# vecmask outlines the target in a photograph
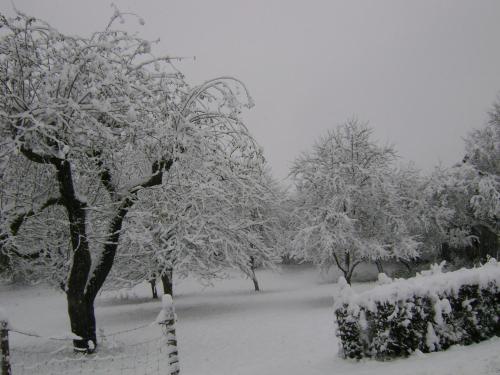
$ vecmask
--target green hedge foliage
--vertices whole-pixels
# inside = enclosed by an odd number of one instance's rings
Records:
[[[341,279],[341,292],[335,303],[335,315],[337,323],[337,334],[341,342],[341,353],[347,358],[373,357],[381,360],[406,356],[415,351],[428,352],[443,350],[455,344],[467,345],[500,335],[500,264],[493,259],[480,268],[458,270],[454,272],[442,273],[440,267],[436,266],[430,271],[425,271],[411,279],[391,281],[384,275],[378,278],[384,284],[358,295]]]

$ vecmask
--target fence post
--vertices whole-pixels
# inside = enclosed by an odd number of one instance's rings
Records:
[[[163,334],[165,335],[167,348],[168,362],[169,366],[167,375],[180,375],[180,367],[178,357],[177,341],[176,337],[175,324],[176,317],[173,303],[171,295],[165,293],[162,298],[162,309],[157,317],[156,321],[162,328]]]
[[[0,346],[1,352],[0,356],[1,360],[1,375],[12,375],[10,363],[9,345],[8,332],[8,323],[5,319],[0,322]]]

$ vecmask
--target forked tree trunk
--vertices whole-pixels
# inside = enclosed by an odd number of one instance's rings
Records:
[[[352,273],[350,272],[342,271],[345,279],[348,284],[351,285],[351,283]]]
[[[163,287],[164,294],[168,294],[172,296],[173,296],[173,271],[174,270],[171,269],[167,270],[161,275],[161,279]]]
[[[68,311],[72,332],[82,339],[73,341],[75,350],[90,353],[94,351],[97,343],[96,339],[95,324],[94,306],[93,306],[95,295],[89,295],[86,290],[87,282],[91,267],[91,259],[87,237],[86,228],[86,204],[78,199],[74,187],[71,166],[69,162],[65,160],[59,160],[53,163],[56,168],[56,172],[62,204],[66,209],[69,221],[69,228],[73,257],[69,275],[66,293],[67,295]]]
[[[85,223],[86,215],[84,204],[77,199],[73,189],[70,165],[66,162],[61,164],[68,167],[62,169],[58,168],[58,177],[62,198],[69,196],[70,203],[63,203],[67,210],[69,217],[73,251],[73,261],[68,284],[68,310],[70,317],[72,332],[81,337],[83,340],[74,340],[75,350],[91,353],[97,348],[94,308],[94,301],[99,291],[103,285],[112,267],[117,249],[124,218],[134,203],[132,196],[136,194],[137,189],[128,197],[123,199],[109,225],[108,232],[108,237],[99,261],[90,275],[91,260],[87,238]],[[162,161],[153,163],[152,176],[148,181],[141,185],[143,188],[161,184],[163,169],[169,169],[173,161]],[[60,177],[60,173],[67,169],[68,190],[72,190],[69,195],[64,192],[64,176]],[[106,176],[101,176],[104,185],[109,190],[109,182]]]
[[[351,282],[354,270],[361,262],[360,260],[352,261],[351,260],[351,255],[348,250],[345,250],[344,254],[345,258],[343,264],[342,263],[334,252],[333,251],[333,256],[338,267],[342,272],[345,279],[348,284],[351,285]]]
[[[411,266],[410,262],[406,261],[407,260],[400,259],[400,262],[407,268],[408,272],[412,273],[411,272],[413,271]]]
[[[70,293],[72,298],[68,298],[68,309],[71,310],[70,317],[72,331],[84,339],[74,341],[75,350],[81,350],[91,354],[97,346],[94,307],[94,301],[99,291],[103,285],[112,267],[117,249],[124,218],[134,203],[132,196],[138,192],[135,190],[130,196],[123,199],[109,225],[107,242],[105,245],[99,261],[90,275],[90,254],[88,250],[85,227],[80,233],[80,243],[84,243],[88,260],[88,269],[85,265],[86,259],[81,259],[81,247],[74,247],[73,264],[68,285],[68,292],[72,292],[71,281],[73,274],[78,275],[80,289],[75,289],[76,293]],[[143,188],[161,184],[162,180],[163,169],[169,169],[173,161],[162,161],[153,163],[152,176],[148,181],[141,185]],[[106,178],[102,176],[104,185],[107,186]],[[70,223],[73,223],[70,214]]]
[[[380,260],[376,260],[375,263],[377,267],[378,273],[384,273],[383,267],[381,262]]]
[[[21,152],[30,160],[36,163],[53,165],[56,170],[56,176],[60,197],[56,198],[52,204],[60,204],[65,208],[68,216],[71,247],[73,254],[66,290],[69,317],[72,332],[82,338],[73,341],[75,350],[88,353],[94,352],[97,346],[94,307],[94,300],[105,281],[113,264],[118,244],[124,218],[135,201],[133,198],[139,190],[137,187],[131,190],[129,196],[120,201],[116,212],[110,223],[108,230],[108,237],[99,261],[90,274],[92,262],[86,229],[86,203],[80,200],[75,190],[71,163],[67,160],[51,156],[37,154],[28,148],[22,147]],[[153,163],[151,178],[139,186],[145,188],[162,184],[164,170],[169,170],[174,160],[161,160]],[[112,197],[116,191],[111,182],[111,176],[107,170],[103,169],[100,174],[101,182]]]

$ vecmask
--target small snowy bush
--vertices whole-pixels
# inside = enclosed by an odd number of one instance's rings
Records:
[[[500,264],[492,258],[486,265],[473,269],[462,269],[454,272],[442,273],[441,266],[435,266],[411,279],[399,279],[390,283],[385,276],[379,277],[379,286],[357,295],[341,277],[340,284],[341,292],[335,303],[334,309],[338,327],[337,334],[341,341],[341,353],[347,358],[373,357],[383,359],[405,356],[416,350],[427,352],[443,350],[454,344],[468,345],[495,336],[500,336]]]

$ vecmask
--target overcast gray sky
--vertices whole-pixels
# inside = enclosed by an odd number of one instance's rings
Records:
[[[220,75],[233,75],[245,81],[257,105],[245,115],[248,127],[262,146],[276,176],[283,179],[287,174],[290,163],[300,152],[308,149],[319,135],[356,114],[359,119],[369,121],[378,140],[394,144],[403,160],[412,160],[426,171],[440,162],[449,165],[462,158],[462,137],[471,129],[486,123],[486,113],[500,91],[500,0],[411,1],[393,0],[364,1],[180,0],[113,0],[121,10],[135,12],[144,18],[146,25],[141,27],[134,18],[127,21],[125,28],[139,31],[142,36],[149,39],[162,38],[155,53],[176,56],[196,56],[196,61],[187,60],[177,65],[193,84]],[[72,34],[86,34],[105,25],[112,13],[109,0],[14,0],[16,7],[29,14],[44,19],[61,31]],[[0,0],[0,11],[12,15],[11,0]]]

